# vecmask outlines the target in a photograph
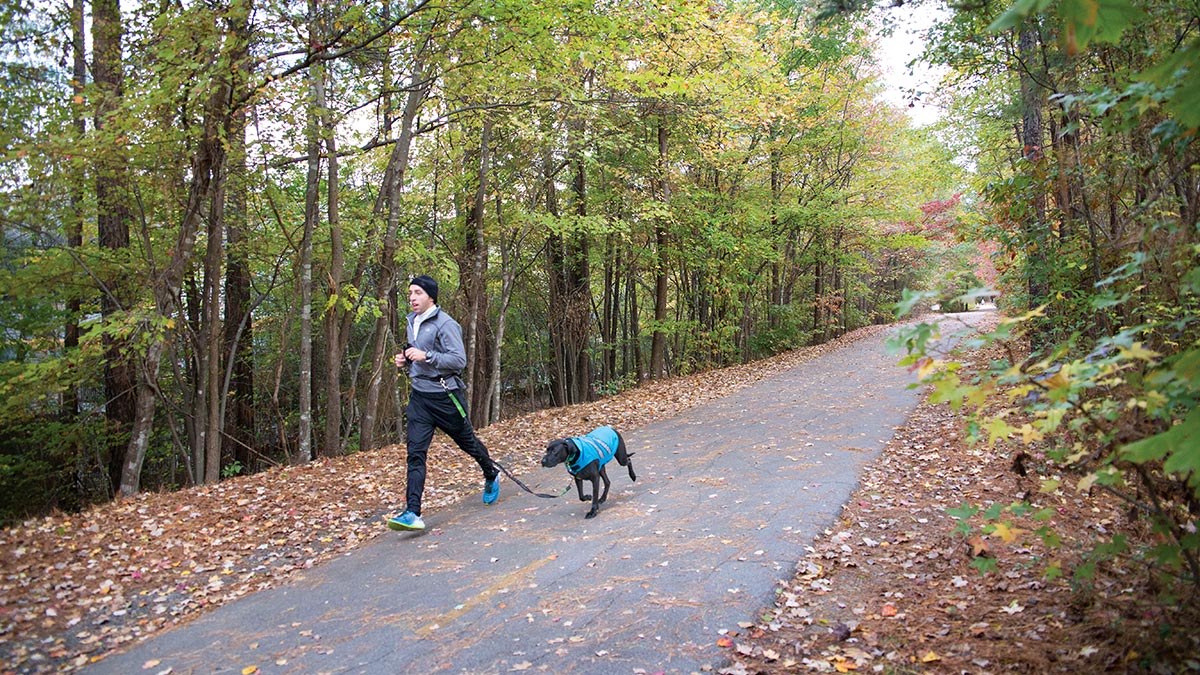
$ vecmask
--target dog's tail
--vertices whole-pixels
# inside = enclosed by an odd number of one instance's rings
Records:
[[[629,475],[631,480],[636,481],[637,479],[632,463],[631,458],[635,453],[626,453],[625,457],[625,461],[619,463],[623,466],[627,468]]]

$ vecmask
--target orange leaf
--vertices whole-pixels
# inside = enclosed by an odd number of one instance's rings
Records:
[[[990,557],[990,551],[986,541],[979,537],[975,537],[968,541],[972,548],[972,556],[977,557],[983,556],[986,557]]]
[[[733,641],[727,637],[723,637],[717,640],[717,646],[723,648],[728,648],[733,646]]]
[[[887,602],[880,611],[880,615],[887,617],[896,616],[898,612],[897,608],[893,605]]]

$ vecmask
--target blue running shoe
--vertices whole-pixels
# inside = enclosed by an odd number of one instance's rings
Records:
[[[401,516],[390,518],[387,522],[387,527],[393,530],[414,531],[425,529],[425,525],[421,517],[407,510]]]
[[[500,474],[497,474],[495,478],[485,482],[482,500],[484,504],[489,505],[495,503],[498,498],[500,490]]]

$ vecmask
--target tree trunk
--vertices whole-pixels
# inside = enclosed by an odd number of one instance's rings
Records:
[[[617,379],[616,368],[616,334],[620,302],[620,278],[617,272],[620,265],[620,247],[616,236],[610,233],[605,239],[605,251],[603,273],[603,290],[600,327],[601,341],[601,380],[606,383],[611,383]]]
[[[221,304],[220,297],[221,265],[224,253],[223,247],[224,175],[223,165],[214,166],[213,186],[208,223],[207,249],[204,263],[202,343],[204,369],[199,374],[203,383],[204,395],[204,457],[203,472],[197,470],[196,474],[206,484],[219,482],[221,468],[222,428],[221,408],[223,373],[221,356],[224,339],[220,308]]]
[[[569,403],[565,360],[563,356],[567,345],[565,325],[566,289],[564,281],[564,244],[562,235],[556,230],[549,235],[546,248],[549,291],[549,301],[547,311],[549,340],[551,356],[548,372],[552,405],[563,406]],[[553,218],[559,218],[557,187],[553,155],[549,148],[545,148],[542,157],[543,186],[546,212]]]
[[[578,231],[565,235],[553,234],[548,244],[550,281],[551,285],[549,315],[553,362],[552,378],[557,405],[569,405],[590,399],[591,371],[588,350],[591,303],[589,279],[589,236],[581,227]],[[570,164],[573,168],[572,187],[576,215],[586,218],[586,178],[580,150],[574,147]],[[557,216],[557,194],[548,186],[547,191],[548,207],[552,206],[551,214]],[[552,183],[554,179],[547,157],[547,182]]]
[[[490,169],[492,122],[489,115],[485,117],[481,131],[479,157],[476,173],[476,188],[465,229],[464,263],[461,286],[468,308],[463,318],[464,336],[467,361],[463,377],[468,387],[469,409],[473,425],[481,428],[489,417],[487,406],[489,401],[487,381],[491,371],[486,367],[487,357],[490,347],[485,345],[488,322],[487,286],[486,282],[488,250],[484,230],[484,214],[488,187],[487,180]]]
[[[243,108],[234,114],[229,142],[228,175],[226,187],[226,217],[227,259],[225,289],[225,353],[229,383],[224,387],[227,392],[224,416],[228,438],[232,441],[232,459],[243,471],[250,472],[257,468],[253,451],[255,440],[253,335],[253,322],[251,314],[251,280],[247,253],[248,237],[246,142],[246,115]]]
[[[298,436],[295,456],[288,458],[291,464],[303,464],[313,460],[312,438],[312,271],[313,239],[320,216],[320,116],[319,101],[323,100],[324,68],[320,65],[313,65],[309,71],[309,107],[306,131],[307,143],[307,164],[305,188],[305,213],[299,260],[300,324],[298,401]],[[309,27],[314,45],[319,39],[316,0],[309,0]]]
[[[626,293],[626,333],[623,337],[623,342],[629,346],[625,361],[625,371],[634,374],[639,383],[644,377],[643,362],[639,316],[638,287],[640,272],[636,263],[630,264],[627,272],[625,285]],[[630,259],[636,261],[636,256],[631,254]]]
[[[589,346],[592,327],[592,300],[590,284],[590,235],[586,228],[579,228],[572,234],[567,257],[568,321],[569,351],[567,355],[573,404],[591,400],[592,369]],[[573,195],[575,202],[575,212],[582,224],[588,215],[587,202],[587,176],[581,139],[574,142],[573,159],[574,168]]]
[[[1048,272],[1049,248],[1051,244],[1046,225],[1046,198],[1044,189],[1038,182],[1041,172],[1037,170],[1043,163],[1041,93],[1031,70],[1038,61],[1039,34],[1036,20],[1032,17],[1025,19],[1018,39],[1018,49],[1021,60],[1020,83],[1022,114],[1022,141],[1025,158],[1032,173],[1032,216],[1023,223],[1026,246],[1026,275],[1030,309],[1050,302]],[[1032,347],[1036,350],[1047,345],[1049,324],[1044,320],[1034,320],[1030,337]]]
[[[232,461],[243,471],[249,472],[255,469],[253,325],[251,313],[251,283],[248,256],[244,249],[248,241],[247,182],[249,178],[246,161],[246,109],[240,106],[231,112],[224,184],[226,248],[227,260],[225,282],[225,336],[224,355],[226,366],[222,391],[221,419],[224,431],[223,438],[230,440]],[[234,59],[232,71],[237,79],[231,87],[237,100],[247,100],[246,84],[251,73],[248,47],[250,38],[249,13],[251,9],[248,2],[243,11],[230,14],[230,34],[238,44],[232,51]]]
[[[325,340],[325,415],[324,438],[321,451],[325,456],[334,456],[342,453],[341,438],[342,410],[341,376],[344,347],[341,331],[342,319],[347,310],[342,286],[344,273],[344,246],[338,209],[340,197],[339,191],[337,150],[335,128],[331,111],[327,109],[325,101],[325,87],[320,88],[322,96],[317,105],[322,111],[322,134],[328,159],[327,176],[327,215],[330,235],[329,294],[333,301],[328,304],[324,318]]]
[[[375,447],[375,428],[380,406],[383,367],[391,361],[388,349],[392,312],[397,312],[393,294],[395,286],[395,256],[399,227],[401,194],[409,160],[414,122],[428,86],[422,79],[424,75],[422,65],[419,61],[414,67],[411,88],[408,94],[401,122],[401,132],[393,148],[385,174],[389,179],[383,187],[387,205],[387,223],[382,245],[380,277],[376,289],[376,297],[384,303],[385,309],[375,324],[370,372],[360,434],[360,448],[366,450]]]
[[[661,217],[655,220],[655,304],[654,315],[656,323],[652,339],[650,362],[650,378],[661,379],[666,374],[665,359],[666,336],[663,326],[667,318],[668,295],[667,252],[669,238],[666,224]],[[668,173],[668,136],[665,119],[660,117],[657,125],[659,198],[664,208],[670,207],[670,187]]]
[[[72,89],[75,96],[83,96],[87,78],[84,0],[71,0],[71,27],[73,64]],[[73,183],[70,196],[71,206],[71,219],[67,225],[67,242],[69,247],[74,250],[82,246],[83,218],[82,208],[84,197],[81,183]],[[81,302],[78,294],[72,293],[67,302],[67,315],[64,333],[64,351],[70,351],[79,346],[79,317]],[[72,385],[64,393],[62,405],[62,419],[69,424],[75,420],[79,411],[79,399],[77,387]],[[80,140],[86,135],[87,129],[82,107],[75,107],[73,123]]]
[[[520,263],[520,253],[521,243],[528,230],[523,226],[521,232],[514,234],[511,242],[502,240],[500,248],[501,258],[501,287],[497,320],[492,343],[491,375],[489,386],[489,399],[488,414],[484,425],[499,421],[502,416],[502,380],[501,355],[506,326],[506,319]],[[496,202],[496,214],[497,224],[503,228],[502,199],[497,195]]]
[[[152,283],[152,292],[158,317],[164,321],[172,315],[185,273],[190,264],[201,219],[200,212],[219,190],[218,184],[225,158],[224,141],[230,127],[230,88],[227,82],[214,83],[206,108],[203,136],[192,163],[189,194],[176,242],[161,273]],[[158,327],[148,326],[144,329],[153,335],[137,373],[135,416],[120,482],[120,493],[124,496],[136,494],[140,488],[140,475],[152,432],[159,370],[168,339]]]
[[[135,399],[136,375],[127,341],[106,338],[105,381],[105,414],[109,429],[109,474],[114,491],[121,487],[127,446],[123,434],[131,431],[135,420]],[[92,13],[93,76],[97,92],[95,127],[98,134],[107,128],[110,116],[118,110],[123,95],[122,48],[123,31],[118,0],[95,0]],[[129,228],[132,217],[129,198],[127,165],[115,139],[99,157],[96,167],[96,191],[98,236],[100,247],[111,250],[127,249],[129,245]],[[123,308],[122,304],[129,300],[125,281],[115,276],[105,280],[106,289],[102,289],[101,311],[106,320]]]

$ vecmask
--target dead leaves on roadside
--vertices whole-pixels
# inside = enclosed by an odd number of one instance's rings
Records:
[[[404,504],[404,449],[397,446],[265,472],[171,493],[142,494],[73,515],[55,514],[0,531],[0,653],[7,665],[32,673],[69,672],[130,642],[245,595],[280,583],[385,531],[379,520]],[[603,423],[629,430],[718,398],[853,341],[888,329],[877,325],[856,331],[825,345],[798,350],[747,365],[656,382],[596,402],[529,413],[479,430],[493,457],[518,475],[535,468],[548,440],[583,433]],[[434,510],[479,492],[482,480],[477,466],[439,434],[431,451],[424,506]]]
[[[1138,605],[1138,594],[1127,590],[1139,574],[1119,573],[1116,579],[1102,581],[1081,600],[1066,579],[1043,578],[1039,561],[1080,549],[1091,530],[1112,529],[1119,518],[1117,505],[1083,499],[1065,490],[1036,496],[1054,510],[1065,545],[1053,553],[1042,546],[1018,517],[967,537],[953,534],[957,520],[946,511],[963,503],[1008,505],[1029,494],[1028,486],[1003,455],[986,447],[969,447],[962,441],[962,419],[945,405],[922,404],[862,478],[862,487],[849,499],[839,520],[813,543],[793,578],[778,587],[771,619],[736,634],[722,633],[731,665],[719,671],[720,675],[781,675],[785,673],[894,672],[918,673],[1099,672],[1114,664],[1129,664],[1162,638],[1162,626],[1195,626],[1200,619],[1195,610],[1180,609],[1167,618]]]

